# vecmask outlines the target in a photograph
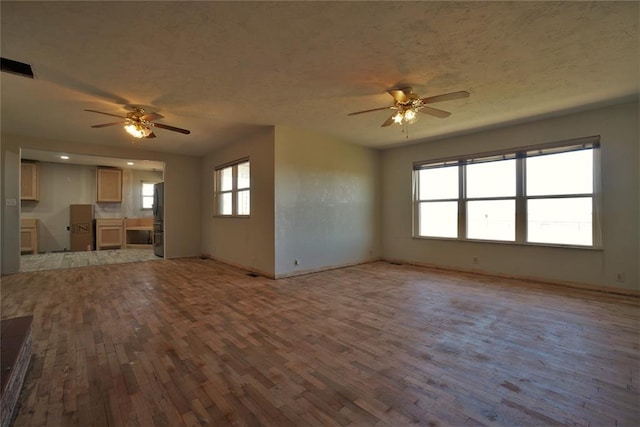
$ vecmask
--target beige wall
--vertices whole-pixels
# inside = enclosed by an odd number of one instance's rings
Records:
[[[604,108],[452,138],[384,151],[382,158],[383,202],[382,220],[384,258],[464,270],[476,270],[490,273],[530,277],[558,281],[583,283],[601,287],[612,287],[639,290],[640,229],[639,210],[638,103],[633,103]],[[542,247],[521,245],[418,239],[412,238],[412,162],[457,155],[476,153],[601,134],[602,220],[603,250]],[[616,282],[617,273],[625,273],[625,282]],[[479,264],[473,265],[473,257],[481,259]]]
[[[164,179],[165,183],[165,253],[167,258],[197,256],[201,254],[200,231],[201,203],[200,158],[126,148],[117,148],[88,144],[82,144],[53,140],[46,140],[18,135],[2,134],[2,204],[1,267],[1,274],[7,274],[17,272],[19,268],[19,220],[20,214],[19,177],[20,147],[48,151],[64,151],[69,153],[86,154],[98,156],[161,161],[165,163]],[[16,206],[12,206],[12,200],[17,201]]]
[[[280,277],[346,265],[355,264],[378,258],[380,254],[379,225],[379,152],[336,140],[329,137],[277,126],[265,128],[250,138],[234,142],[206,156],[202,161],[203,203],[203,253],[210,257],[272,277]],[[213,172],[216,167],[247,157],[251,160],[251,218],[222,218],[213,216]]]
[[[274,127],[259,127],[252,136],[238,141],[234,141],[204,157],[201,161],[202,203],[201,217],[202,239],[202,251],[205,255],[224,262],[251,270],[270,277],[274,275]],[[247,157],[250,159],[251,173],[251,215],[247,218],[214,217],[213,206],[214,184],[213,176],[215,167]]]
[[[278,126],[275,132],[275,235],[276,257],[275,264],[276,276],[280,277],[364,262],[380,258],[380,188],[379,181],[380,153],[376,151],[342,141],[331,137]]]

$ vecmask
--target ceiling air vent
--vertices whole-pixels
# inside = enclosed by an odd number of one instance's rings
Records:
[[[1,68],[2,72],[6,72],[18,75],[29,78],[34,79],[34,75],[31,66],[28,64],[12,60],[2,57],[1,60]]]

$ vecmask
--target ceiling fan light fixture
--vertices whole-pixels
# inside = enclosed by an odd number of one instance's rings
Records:
[[[465,91],[452,92],[423,98],[412,92],[411,86],[398,89],[388,89],[387,92],[394,98],[394,103],[392,106],[377,108],[349,113],[348,116],[352,116],[367,113],[385,110],[398,110],[382,123],[381,127],[387,127],[395,123],[403,126],[403,132],[407,131],[408,138],[408,129],[407,125],[415,123],[418,120],[419,112],[442,119],[449,117],[452,113],[424,105],[444,101],[455,100],[469,97],[469,92]]]
[[[127,119],[124,126],[125,131],[132,136],[136,138],[144,138],[149,136],[152,132],[151,128],[142,124],[142,123]]]
[[[404,116],[403,117],[405,122],[409,124],[412,124],[416,122],[418,117],[416,109],[410,108],[404,112]]]

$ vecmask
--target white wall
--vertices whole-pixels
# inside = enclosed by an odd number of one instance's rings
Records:
[[[152,210],[141,210],[141,187],[142,181],[151,182],[162,182],[162,172],[123,169],[123,203],[96,204],[96,166],[80,165],[59,163],[39,162],[39,171],[40,193],[39,201],[21,201],[21,218],[39,219],[39,252],[70,250],[70,234],[67,228],[69,224],[69,205],[74,204],[93,204],[95,218],[132,217],[147,217],[152,216]]]
[[[387,150],[382,154],[383,207],[383,256],[388,259],[466,270],[477,270],[490,273],[537,278],[565,282],[574,282],[603,287],[612,287],[640,290],[640,274],[639,265],[640,253],[638,119],[638,103],[631,103],[604,108],[452,138]],[[412,162],[465,154],[469,154],[601,134],[602,218],[603,250],[541,247],[521,245],[418,239],[412,238]],[[616,274],[625,272],[625,283],[616,282]],[[472,264],[474,256],[480,258],[480,265]]]
[[[201,254],[200,233],[201,205],[200,158],[147,151],[131,148],[120,148],[53,140],[47,140],[18,135],[2,134],[1,156],[2,160],[2,201],[0,209],[2,210],[1,256],[2,274],[16,273],[19,269],[19,240],[20,198],[19,193],[20,147],[46,151],[54,151],[138,160],[148,160],[163,161],[165,165],[164,175],[165,187],[165,257],[170,258],[197,256]],[[17,202],[16,206],[11,205],[14,198]]]
[[[251,270],[270,277],[274,275],[274,127],[259,127],[255,134],[243,140],[234,141],[204,157],[201,162],[202,202],[201,220],[202,236],[202,253],[215,259]],[[213,206],[214,185],[213,176],[216,167],[246,157],[250,158],[251,174],[251,216],[246,218],[214,217]]]
[[[275,240],[276,252],[275,269],[277,277],[360,263],[380,257],[380,225],[379,218],[380,196],[379,175],[380,157],[379,152],[321,135],[278,126],[275,131]]]

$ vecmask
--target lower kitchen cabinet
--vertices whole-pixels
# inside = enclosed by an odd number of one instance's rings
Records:
[[[110,218],[108,219],[96,219],[96,249],[99,250],[105,248],[122,248],[124,245],[124,222],[123,218]]]
[[[21,219],[21,224],[20,245],[21,253],[29,253],[38,254],[38,219]]]

